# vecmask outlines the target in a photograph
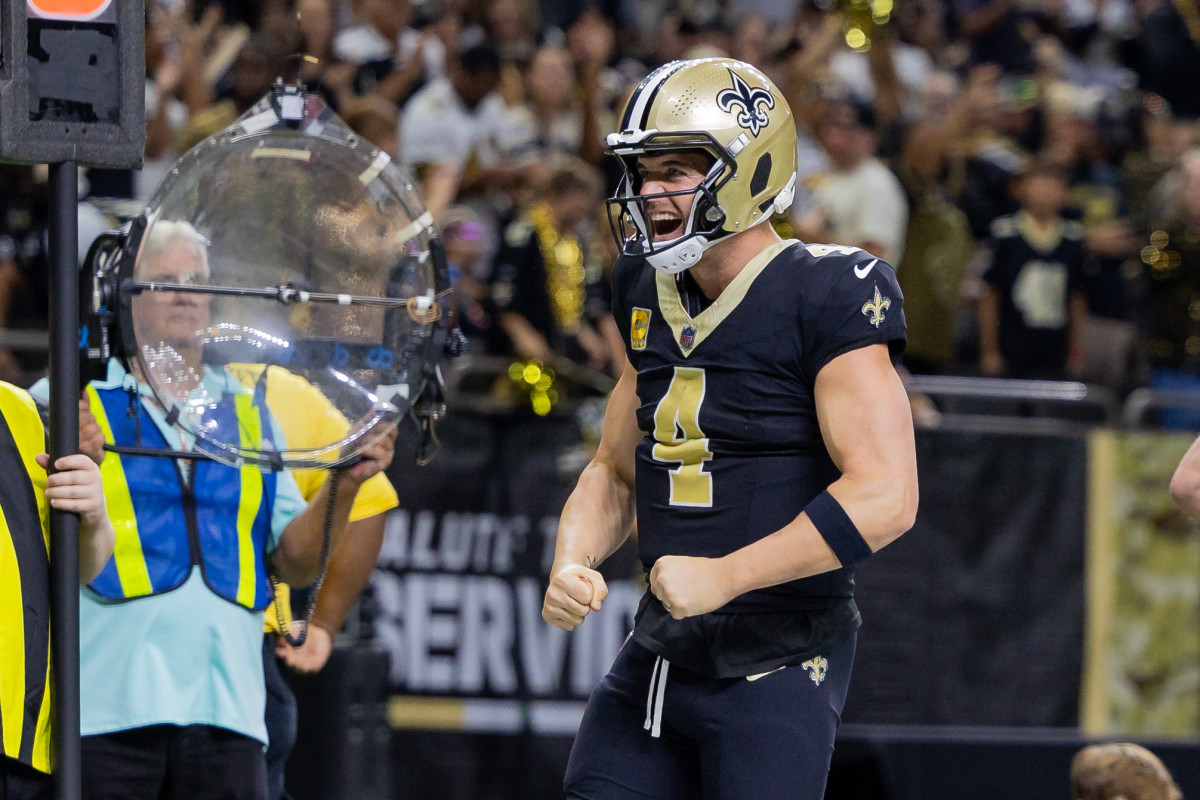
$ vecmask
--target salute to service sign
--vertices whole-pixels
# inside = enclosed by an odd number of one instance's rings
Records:
[[[631,626],[643,588],[628,577],[613,580],[602,611],[571,635],[545,624],[540,613],[557,530],[557,515],[535,520],[523,515],[422,509],[414,514],[401,509],[389,516],[386,540],[375,579],[376,598],[383,616],[377,629],[381,639],[392,653],[391,682],[409,695],[442,696],[447,702],[438,707],[459,715],[452,727],[470,732],[574,734],[585,700],[599,678],[604,675]],[[419,726],[428,722],[429,700],[409,704],[399,698],[392,705],[392,718],[397,727]]]
[[[138,0],[2,0],[0,14],[0,159],[50,163],[72,161],[91,166],[139,167],[144,149],[144,7]]]
[[[578,473],[559,469],[558,457],[580,441],[574,421],[558,417],[486,419],[456,407],[439,429],[443,449],[435,461],[420,470],[392,469],[402,507],[391,512],[373,583],[377,637],[390,653],[391,724],[397,731],[434,729],[482,734],[573,734],[594,684],[606,672],[629,630],[644,587],[632,547],[627,547],[604,564],[610,592],[601,611],[570,635],[545,623],[541,614],[562,504]]]

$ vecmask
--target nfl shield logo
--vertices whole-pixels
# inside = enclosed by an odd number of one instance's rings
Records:
[[[682,349],[686,350],[692,347],[695,339],[696,329],[691,326],[685,326],[681,332],[679,342]]]

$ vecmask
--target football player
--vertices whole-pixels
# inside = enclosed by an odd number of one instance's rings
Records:
[[[858,248],[780,240],[766,220],[789,206],[795,185],[796,130],[789,106],[771,80],[749,64],[722,58],[671,62],[650,74],[634,91],[607,149],[624,164],[625,176],[609,206],[621,253],[614,270],[614,312],[629,360],[609,401],[599,451],[582,474],[562,513],[543,618],[569,631],[602,606],[608,589],[597,567],[624,542],[636,517],[639,553],[650,579],[633,632],[591,698],[570,758],[565,783],[570,799],[704,797],[708,800],[821,799],[849,679],[860,618],[853,599],[854,565],[899,536],[913,524],[918,497],[913,427],[905,392],[894,366],[906,340],[901,295],[892,267]]]

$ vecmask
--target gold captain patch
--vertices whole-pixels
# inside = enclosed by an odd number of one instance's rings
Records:
[[[634,307],[632,311],[630,335],[631,348],[636,351],[640,351],[646,348],[649,324],[652,311],[646,308]]]
[[[873,299],[866,302],[862,307],[862,313],[868,316],[868,322],[878,329],[885,318],[885,312],[890,308],[891,302],[890,298],[882,297],[878,287],[876,284]]]

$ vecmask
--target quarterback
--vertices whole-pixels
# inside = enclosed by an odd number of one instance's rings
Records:
[[[913,427],[906,395],[894,365],[905,343],[903,300],[891,266],[854,247],[780,240],[767,220],[791,203],[796,177],[796,131],[790,108],[770,79],[747,63],[717,58],[672,62],[651,73],[636,89],[607,145],[626,170],[609,212],[621,252],[614,269],[614,312],[629,359],[607,407],[601,444],[564,507],[542,616],[552,624],[570,631],[601,608],[608,589],[597,567],[623,543],[637,519],[639,553],[650,584],[630,637],[591,697],[566,770],[566,795],[577,800],[704,797],[708,800],[817,800],[821,798],[848,685],[860,619],[853,597],[854,566],[913,525],[918,496]]]

